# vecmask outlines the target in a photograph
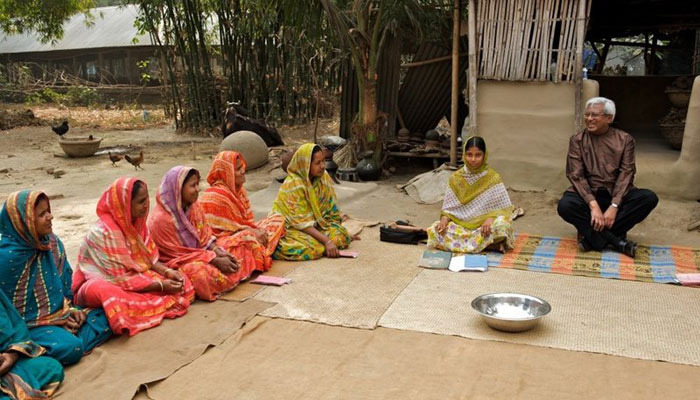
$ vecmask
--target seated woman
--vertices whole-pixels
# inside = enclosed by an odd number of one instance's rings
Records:
[[[111,333],[104,311],[100,308],[82,309],[72,305],[73,295],[71,290],[72,270],[67,260],[64,247],[61,241],[52,231],[52,216],[48,196],[40,191],[26,190],[10,194],[0,213],[0,288],[11,301],[28,326],[31,340],[47,350],[47,355],[66,365],[77,363],[81,357],[109,338]]]
[[[170,269],[158,262],[159,254],[145,223],[149,208],[149,198],[146,183],[135,178],[118,178],[102,195],[97,206],[98,221],[90,230],[81,246],[74,278],[73,289],[77,303],[92,307],[104,307],[113,333],[133,336],[139,332],[159,325],[164,318],[174,318],[184,315],[194,298],[194,292],[191,283],[177,271]]]
[[[351,237],[342,225],[341,214],[336,204],[335,194],[330,176],[325,172],[325,161],[320,147],[312,143],[306,143],[295,152],[287,168],[288,175],[280,188],[271,213],[285,216],[286,233],[281,239],[272,258],[290,260],[308,260],[317,259],[325,255],[333,258],[339,256],[338,250],[349,247]]]
[[[247,241],[253,238],[257,244],[252,246],[255,270],[265,271],[270,268],[272,261],[271,256],[284,232],[284,217],[275,214],[256,222],[244,187],[246,163],[242,155],[233,151],[223,151],[218,153],[214,160],[207,178],[210,187],[204,192],[199,200],[207,221],[215,236],[220,240],[228,240],[230,244],[221,246],[225,248],[234,246],[237,241]]]
[[[192,282],[198,298],[210,301],[216,300],[220,295],[233,289],[243,280],[249,277],[256,267],[252,249],[259,246],[256,238],[252,235],[235,239],[223,238],[217,240],[207,222],[202,209],[197,200],[199,191],[199,172],[191,167],[177,166],[166,172],[158,191],[156,207],[148,222],[151,232],[160,252],[160,260],[169,267],[183,272]]]
[[[489,248],[503,252],[513,247],[513,233],[511,217],[513,208],[506,189],[499,174],[488,166],[488,153],[484,140],[480,137],[470,137],[465,144],[463,153],[464,167],[452,174],[445,195],[440,220],[428,228],[428,246],[442,250],[465,253],[477,253]]]
[[[65,377],[63,368],[57,360],[40,355],[45,354],[45,349],[33,342],[23,319],[18,313],[12,304],[2,292],[0,292],[0,398],[19,399],[42,399],[51,397]]]

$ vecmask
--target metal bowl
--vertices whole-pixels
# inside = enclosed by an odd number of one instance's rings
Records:
[[[541,318],[548,314],[551,310],[550,304],[546,301],[537,297],[523,294],[509,293],[493,293],[483,295],[474,299],[471,303],[472,308],[481,314],[486,323],[493,329],[510,332],[519,332],[531,329],[536,325]]]

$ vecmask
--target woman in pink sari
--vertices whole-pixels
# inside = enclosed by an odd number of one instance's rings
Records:
[[[198,298],[210,301],[216,300],[220,295],[234,289],[240,281],[247,279],[256,268],[254,248],[259,246],[253,235],[234,242],[224,238],[216,239],[206,220],[204,212],[197,201],[199,194],[199,172],[191,167],[177,166],[167,172],[162,181],[157,194],[157,204],[148,222],[149,228],[159,249],[160,260],[169,267],[183,272],[192,281]]]
[[[119,178],[102,195],[97,205],[98,222],[90,230],[81,246],[77,266],[73,276],[73,290],[76,304],[89,307],[100,307],[104,309],[113,332],[117,334],[127,333],[132,336],[141,331],[159,325],[164,318],[174,318],[184,315],[194,298],[194,290],[189,280],[180,273],[158,262],[159,254],[145,223],[149,208],[149,199],[146,183],[135,178]]]

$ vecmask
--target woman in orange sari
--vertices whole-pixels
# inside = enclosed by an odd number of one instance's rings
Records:
[[[234,151],[221,151],[215,158],[207,178],[210,187],[202,195],[199,201],[205,213],[206,219],[217,238],[230,238],[231,243],[241,240],[246,241],[252,238],[259,244],[252,247],[256,270],[266,271],[270,268],[272,261],[272,255],[280,239],[284,233],[284,216],[275,214],[256,222],[252,210],[244,185],[245,181],[246,163],[242,155]]]
[[[149,208],[149,199],[146,183],[135,178],[119,178],[103,194],[98,203],[97,210],[99,221],[90,230],[81,246],[76,269],[73,276],[73,289],[76,304],[92,307],[103,307],[113,332],[119,334],[126,333],[132,336],[141,331],[159,325],[164,318],[174,318],[184,315],[194,298],[194,290],[189,280],[180,273],[158,262],[159,254],[145,223]]]
[[[169,267],[183,272],[192,281],[198,298],[210,301],[216,300],[220,295],[234,289],[240,281],[248,278],[255,269],[256,265],[253,248],[260,246],[253,235],[234,241],[227,237],[217,239],[206,221],[204,213],[198,201],[200,176],[198,171],[190,167],[176,166],[167,172],[162,181],[157,194],[157,203],[155,209],[148,222],[153,238],[159,249],[161,261]]]

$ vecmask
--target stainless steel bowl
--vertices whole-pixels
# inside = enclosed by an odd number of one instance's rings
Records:
[[[546,301],[537,297],[523,294],[509,293],[493,293],[483,295],[476,298],[471,302],[472,308],[481,314],[487,324],[492,328],[503,331],[512,332],[520,332],[533,328],[541,318],[548,314],[551,310],[550,304]]]

